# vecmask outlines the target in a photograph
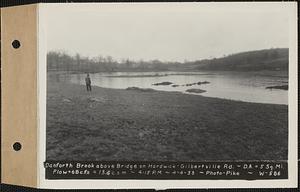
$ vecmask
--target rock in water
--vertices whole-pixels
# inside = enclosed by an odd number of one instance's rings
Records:
[[[196,84],[198,85],[205,84],[209,84],[211,82],[205,81],[201,82],[201,81]]]
[[[149,92],[156,91],[154,89],[146,88],[133,87],[129,87],[125,89],[128,90],[140,91],[144,92]]]
[[[170,85],[174,83],[170,82],[160,82],[162,83],[157,83],[151,85],[157,86],[162,85]]]
[[[288,85],[279,85],[277,86],[271,86],[265,88],[267,89],[275,89],[288,90]]]
[[[193,93],[202,93],[206,92],[206,90],[198,89],[190,89],[186,90],[186,92]]]

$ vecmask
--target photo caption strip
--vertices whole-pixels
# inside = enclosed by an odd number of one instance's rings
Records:
[[[224,180],[232,180],[237,179],[241,180],[276,179],[288,179],[288,165],[286,161],[264,161],[216,162],[138,162],[129,162],[107,161],[46,161],[44,164],[46,179],[52,180],[65,179],[156,179],[154,180],[163,179],[187,179],[191,180],[195,179]]]

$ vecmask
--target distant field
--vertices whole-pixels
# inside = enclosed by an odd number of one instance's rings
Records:
[[[288,107],[284,105],[260,104],[242,102],[168,92],[153,91],[123,90],[100,88],[93,87],[93,91],[89,93],[85,91],[85,86],[48,82],[47,99],[47,160],[121,160],[186,161],[219,160],[286,160],[288,149]]]

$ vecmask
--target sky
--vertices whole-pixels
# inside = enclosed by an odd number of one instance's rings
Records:
[[[264,49],[289,47],[289,17],[290,8],[289,4],[271,3],[178,3],[169,3],[104,4],[45,4],[40,10],[44,15],[43,20],[47,41],[47,51],[62,50],[71,55],[78,53],[84,56],[92,57],[109,55],[118,60],[129,58],[135,60],[151,60],[158,59],[164,61],[189,61],[213,58],[239,52]]]

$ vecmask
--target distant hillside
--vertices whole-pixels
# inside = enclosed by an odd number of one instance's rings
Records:
[[[288,71],[288,48],[278,48],[276,49],[270,49],[254,51],[245,52],[234,54],[221,58],[216,58],[214,59],[197,61],[189,63],[190,68],[201,70],[211,70],[234,71],[258,71],[263,70],[284,71]]]

